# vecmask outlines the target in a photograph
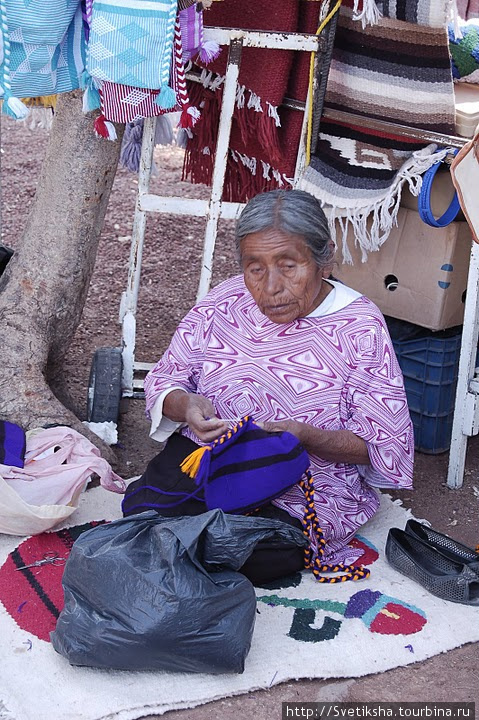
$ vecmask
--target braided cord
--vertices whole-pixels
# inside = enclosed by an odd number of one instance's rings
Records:
[[[305,495],[305,511],[302,519],[303,533],[309,542],[305,552],[305,568],[310,569],[319,583],[337,583],[351,580],[355,581],[369,577],[370,570],[361,566],[347,565],[340,563],[335,565],[323,563],[321,559],[324,555],[326,542],[316,514],[314,500],[314,486],[311,473],[308,469],[299,484]],[[317,538],[318,550],[316,556],[311,546],[311,533]],[[337,577],[325,577],[320,573],[343,573]]]
[[[168,20],[167,22],[166,39],[164,58],[160,74],[160,87],[167,86],[169,81],[170,67],[172,60],[172,55],[175,31],[175,27],[177,11],[177,3],[170,1],[170,10]]]
[[[6,0],[0,0],[0,19],[3,42],[2,80],[2,84],[4,89],[4,100],[11,96],[10,71],[10,53],[11,55],[7,16],[6,5]]]
[[[186,107],[189,103],[185,72],[183,61],[183,53],[181,31],[179,16],[177,16],[175,24],[174,43],[174,62],[176,63],[177,81],[177,101],[181,108]]]

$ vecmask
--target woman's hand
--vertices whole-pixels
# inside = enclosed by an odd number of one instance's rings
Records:
[[[274,422],[270,421],[266,422],[257,422],[256,424],[267,432],[288,432],[296,436],[301,443],[304,430],[304,423],[299,422],[291,419],[286,420],[278,421]]]
[[[370,460],[366,442],[349,430],[324,430],[302,422],[289,419],[276,422],[258,422],[257,424],[268,432],[279,432],[286,431],[296,436],[307,452],[327,460],[359,465],[370,465]]]
[[[188,393],[180,389],[171,391],[165,398],[163,408],[163,414],[171,420],[175,422],[186,423],[202,442],[209,443],[226,432],[229,426],[228,422],[222,420],[216,417],[216,412],[214,407],[209,399],[201,395],[193,393]]]
[[[192,394],[188,394],[185,409],[185,421],[191,429],[201,441],[207,443],[211,442],[226,432],[229,426],[228,422],[222,420],[216,417],[216,412],[214,407],[210,400],[202,395]]]

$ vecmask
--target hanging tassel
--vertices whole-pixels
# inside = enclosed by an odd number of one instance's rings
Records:
[[[180,128],[177,134],[176,139],[176,144],[179,148],[186,149],[188,141],[189,136],[188,135],[187,129],[183,128]]]
[[[107,121],[103,115],[99,115],[96,119],[94,123],[94,129],[95,133],[98,137],[102,137],[113,141],[117,139],[116,131],[114,126],[111,122]]]
[[[206,445],[198,448],[188,455],[183,461],[180,466],[180,469],[191,478],[196,479],[198,482],[200,471],[200,467],[203,463],[203,470],[205,467],[205,463],[204,459],[205,453],[209,466],[209,461],[211,450],[210,446]]]
[[[100,100],[100,96],[97,88],[92,83],[86,87],[83,96],[83,113],[86,114],[94,110],[99,109],[101,105]]]
[[[207,40],[202,43],[199,49],[199,56],[201,60],[205,65],[217,58],[221,51],[221,48],[216,41],[211,40]]]
[[[186,129],[194,127],[201,115],[200,111],[195,107],[189,106],[185,106],[182,111],[178,125],[178,127]]]
[[[133,172],[138,172],[140,165],[141,148],[143,132],[143,119],[140,122],[128,123],[125,128],[120,154],[120,164]]]
[[[6,89],[3,98],[2,110],[3,114],[4,114],[19,120],[25,119],[29,113],[29,108],[25,106],[19,98],[13,97]]]
[[[164,114],[157,117],[155,130],[154,145],[160,145],[165,146],[173,144],[173,130],[171,122],[168,114]]]
[[[83,99],[83,113],[85,114],[101,107],[99,92],[90,74],[85,69],[80,77],[80,88],[84,90]]]
[[[177,100],[175,91],[168,85],[164,85],[155,99],[155,103],[162,109],[169,109],[173,108],[176,104]]]

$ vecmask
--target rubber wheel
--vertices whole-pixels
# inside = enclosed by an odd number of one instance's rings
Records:
[[[98,348],[94,354],[90,372],[87,402],[87,421],[92,422],[106,422],[111,421],[117,423],[119,414],[121,397],[122,359],[120,348]]]

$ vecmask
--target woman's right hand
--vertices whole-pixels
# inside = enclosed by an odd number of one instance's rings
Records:
[[[188,394],[185,412],[185,421],[189,427],[197,436],[201,441],[207,443],[211,442],[226,432],[229,426],[228,422],[222,420],[216,417],[216,412],[214,407],[210,400],[202,395],[194,394]]]

